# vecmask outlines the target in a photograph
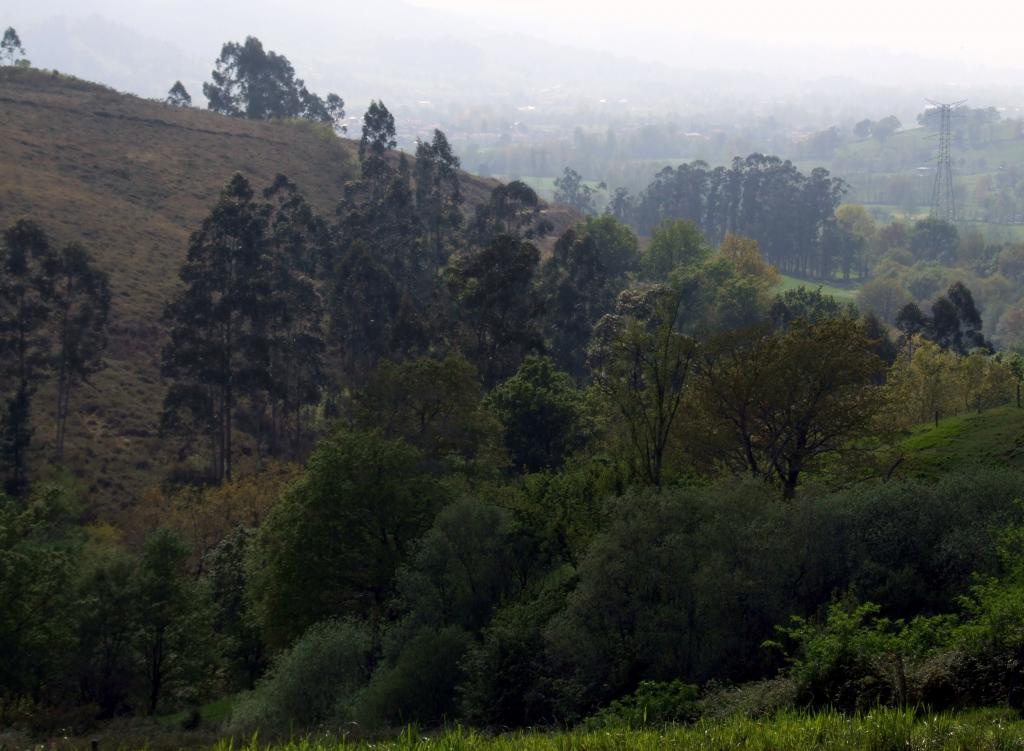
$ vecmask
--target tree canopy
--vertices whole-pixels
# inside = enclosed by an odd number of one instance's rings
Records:
[[[296,77],[294,68],[286,57],[272,51],[265,51],[259,39],[249,36],[243,43],[229,42],[224,44],[211,76],[212,80],[203,84],[203,93],[207,97],[209,110],[230,116],[263,119],[301,118],[330,124],[341,129],[345,114],[343,100],[335,94],[329,94],[325,100],[308,90],[303,80]]]

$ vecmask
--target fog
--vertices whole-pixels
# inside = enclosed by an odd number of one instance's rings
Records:
[[[197,84],[206,77],[221,42],[255,33],[269,47],[287,54],[310,82],[364,98],[377,83],[402,96],[402,84],[425,82],[443,93],[445,75],[453,87],[489,73],[497,87],[518,86],[528,92],[567,80],[596,90],[604,80],[649,78],[689,87],[694,73],[751,73],[755,80],[713,92],[715,96],[791,93],[798,84],[838,76],[884,88],[916,87],[940,93],[943,88],[981,89],[1024,84],[1024,70],[1015,36],[1024,22],[1024,4],[984,0],[953,12],[923,0],[870,0],[843,4],[789,0],[774,2],[678,3],[638,0],[626,4],[609,0],[554,2],[527,0],[503,3],[468,0],[385,0],[373,3],[321,0],[228,2],[187,0],[16,0],[6,3],[2,23],[19,28],[36,66],[60,68],[84,77],[106,78],[111,85],[145,95],[160,95],[176,77]],[[490,49],[500,53],[504,72],[475,68]]]
[[[223,43],[257,35],[266,47],[287,56],[312,91],[338,93],[346,100],[352,128],[372,98],[383,98],[398,120],[400,148],[411,148],[415,139],[438,127],[446,129],[470,168],[498,175],[522,172],[524,158],[539,162],[529,172],[547,176],[597,150],[593,138],[607,138],[602,151],[613,152],[612,135],[632,134],[643,152],[642,128],[667,125],[675,134],[656,156],[722,159],[756,149],[797,156],[815,151],[794,147],[821,130],[892,116],[912,126],[926,99],[968,99],[973,107],[995,107],[1006,116],[1019,117],[1024,109],[1024,70],[1014,36],[1024,22],[1024,4],[982,0],[954,13],[922,0],[869,0],[841,4],[790,0],[692,4],[634,0],[480,2],[473,0],[313,0],[228,2],[224,0],[7,0],[0,25],[17,27],[33,66],[54,69],[146,97],[162,98],[176,79],[184,83],[197,106],[206,106],[201,93]],[[485,154],[496,146],[521,149],[516,161]],[[544,155],[535,158],[522,151],[543,143]],[[713,132],[717,146],[690,137]]]

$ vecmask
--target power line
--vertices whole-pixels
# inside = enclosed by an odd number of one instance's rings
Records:
[[[931,216],[953,223],[957,221],[957,211],[954,187],[951,152],[951,122],[954,111],[963,105],[966,100],[949,103],[942,103],[931,100],[927,100],[938,113],[940,120],[938,137],[939,143],[931,206]]]

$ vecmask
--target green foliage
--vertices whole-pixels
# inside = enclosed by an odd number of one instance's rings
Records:
[[[262,625],[266,643],[275,649],[284,646],[314,623],[332,617],[358,616],[378,617],[392,593],[392,581],[397,566],[410,554],[413,542],[427,529],[443,497],[435,480],[421,471],[421,453],[401,440],[387,440],[375,432],[341,429],[322,441],[310,460],[306,477],[277,504],[259,531],[249,569],[256,614]]]
[[[25,494],[29,484],[28,454],[32,433],[30,422],[31,405],[40,377],[46,370],[50,356],[46,326],[52,311],[52,275],[54,256],[47,236],[42,227],[32,221],[20,220],[4,232],[0,271],[0,374],[3,378],[0,394],[4,401],[3,425],[0,431],[0,450],[4,465],[4,490],[13,495]]]
[[[926,218],[915,223],[910,238],[910,249],[918,260],[936,261],[950,266],[955,262],[960,240],[959,233],[955,225],[937,218]]]
[[[306,729],[330,722],[341,722],[349,714],[353,697],[369,678],[374,641],[367,625],[349,621],[327,621],[312,626],[287,650],[276,657],[270,669],[255,689],[240,700],[232,710],[230,724],[232,732],[270,731],[274,729]]]
[[[658,486],[662,481],[677,423],[681,419],[687,384],[696,355],[697,345],[694,339],[679,332],[679,324],[692,322],[691,312],[699,285],[690,279],[621,294],[614,313],[605,316],[599,323],[591,350],[591,365],[596,386],[607,400],[610,408],[624,424],[624,442],[632,471],[644,482]]]
[[[500,235],[485,247],[471,250],[455,258],[447,270],[448,286],[453,299],[458,304],[464,351],[477,368],[484,384],[490,387],[511,375],[528,352],[541,346],[536,323],[537,303],[533,284],[540,258],[539,252],[533,244],[505,235]]]
[[[568,374],[556,370],[550,358],[531,355],[525,359],[517,372],[488,395],[486,405],[498,416],[505,428],[505,443],[514,467],[529,472],[536,472],[548,469],[557,470],[572,453],[585,445],[589,432],[583,397]]]
[[[884,373],[884,363],[872,350],[872,344],[860,322],[846,318],[828,319],[813,325],[801,317],[782,332],[760,327],[718,335],[703,346],[697,370],[698,408],[704,411],[702,440],[695,441],[695,455],[705,454],[704,462],[725,462],[737,471],[778,484],[786,497],[793,497],[802,474],[838,456],[847,460],[863,452],[867,442],[879,435],[876,418],[885,407],[884,393],[878,384]]]
[[[736,158],[728,168],[713,168],[701,160],[662,170],[639,196],[628,213],[636,229],[642,234],[652,233],[657,226],[667,220],[688,219],[712,245],[721,244],[727,231],[750,237],[758,243],[769,263],[783,273],[829,278],[835,268],[835,259],[824,241],[845,190],[844,181],[830,176],[827,170],[818,167],[805,175],[791,163],[774,156],[752,154],[744,159]],[[670,271],[674,261],[660,254],[667,262],[657,267],[658,274]]]
[[[776,297],[771,306],[770,317],[774,325],[779,328],[784,328],[799,320],[813,324],[819,324],[833,319],[857,317],[856,307],[852,303],[842,304],[833,297],[823,293],[821,288],[812,290],[805,287],[799,287],[787,291]]]
[[[204,688],[204,675],[213,661],[215,645],[210,639],[196,639],[196,634],[209,633],[211,616],[207,592],[194,581],[187,568],[188,548],[171,532],[160,529],[148,537],[133,576],[133,604],[135,609],[136,629],[132,638],[132,645],[139,661],[144,709],[147,714],[154,715],[168,698],[176,701],[199,698]]]
[[[456,232],[463,222],[461,207],[463,200],[458,171],[460,164],[443,132],[435,128],[432,142],[419,141],[417,145],[415,171],[417,209],[421,216],[421,221],[429,236],[427,241],[433,248],[436,264],[445,264],[452,250],[450,246]]]
[[[470,237],[477,245],[487,245],[501,234],[523,239],[532,239],[543,235],[550,231],[551,227],[550,223],[540,217],[542,204],[535,191],[521,181],[514,181],[494,187],[490,194],[488,202],[477,206],[470,230]]]
[[[171,87],[165,100],[166,104],[178,107],[191,107],[192,103],[192,98],[185,87],[179,79]]]
[[[371,751],[554,751],[558,749],[587,749],[591,751],[653,751],[669,748],[681,751],[729,751],[740,748],[756,751],[877,751],[898,749],[956,751],[961,748],[976,751],[1008,751],[1017,747],[1024,722],[1006,711],[932,714],[923,715],[910,710],[881,709],[851,716],[830,710],[817,713],[783,712],[766,720],[734,717],[724,721],[702,720],[688,726],[674,726],[635,730],[617,728],[594,730],[528,730],[497,734],[457,726],[435,735],[425,735],[408,730],[390,740],[357,741],[333,738],[306,738],[268,746],[261,740],[241,744],[222,741],[214,751],[227,751],[228,747],[242,751]]]
[[[252,689],[266,665],[266,655],[258,625],[252,615],[248,592],[249,588],[246,561],[256,532],[240,525],[204,556],[203,564],[212,605],[213,627],[220,640],[220,649],[229,688]]]
[[[526,591],[497,610],[479,638],[470,648],[463,663],[466,676],[460,687],[462,712],[470,722],[490,727],[521,726],[552,723],[571,717],[576,709],[562,699],[560,682],[549,661],[544,635],[547,624],[564,606],[566,596],[574,583],[574,575],[568,566],[554,571],[539,584],[535,591]]]
[[[41,488],[28,499],[12,499],[0,493],[0,726],[23,720],[30,715],[33,702],[61,696],[66,675],[62,657],[72,652],[74,646],[73,571],[75,556],[74,538],[69,534],[72,518],[66,497],[57,488]]]
[[[482,469],[504,465],[501,447],[501,424],[482,405],[483,394],[476,368],[460,354],[452,353],[442,359],[425,356],[398,363],[390,360],[382,361],[364,389],[353,395],[355,424],[362,429],[379,429],[386,438],[404,440],[442,467],[453,470],[465,464]]]
[[[710,257],[711,251],[700,231],[694,222],[685,220],[665,220],[654,229],[650,242],[641,259],[641,267],[645,279],[653,281],[665,281],[669,274],[679,268],[693,268]]]
[[[557,473],[544,472],[524,477],[523,493],[512,501],[516,509],[533,531],[543,540],[543,544],[554,558],[564,560],[576,565],[585,553],[594,536],[602,527],[606,498],[621,494],[626,486],[628,471],[624,465],[610,461],[607,457],[598,456],[570,461]]]
[[[25,50],[19,36],[13,27],[7,27],[0,42],[0,57],[6,58],[7,65],[19,65],[23,60],[25,54]]]
[[[397,605],[405,617],[394,628],[399,635],[412,628],[457,625],[469,631],[476,631],[486,625],[493,608],[506,597],[513,596],[522,589],[535,565],[535,552],[529,535],[508,510],[480,500],[463,498],[452,502],[438,513],[430,528],[416,544],[396,581]]]
[[[184,286],[165,307],[164,320],[170,325],[169,340],[161,355],[162,374],[173,381],[164,399],[162,429],[184,435],[186,453],[199,435],[206,435],[213,460],[209,475],[215,481],[231,480],[235,458],[235,431],[247,408],[256,414],[256,440],[267,444],[271,453],[279,455],[302,448],[304,441],[303,410],[318,402],[325,377],[323,370],[322,307],[317,290],[306,276],[316,263],[325,231],[293,184],[282,175],[263,193],[268,202],[258,201],[247,179],[237,173],[223,190],[215,206],[191,238],[187,258],[179,273]]]
[[[472,638],[458,626],[449,626],[438,630],[431,629],[420,632],[408,639],[394,660],[378,667],[368,685],[355,697],[353,711],[354,720],[367,729],[394,728],[412,724],[436,726],[455,716],[457,708],[457,686],[464,676],[461,664]]]
[[[586,368],[586,351],[594,326],[601,317],[612,310],[616,296],[627,284],[629,275],[638,265],[637,241],[630,229],[608,215],[597,218],[591,218],[564,233],[557,242],[552,255],[541,267],[539,286],[544,309],[545,331],[557,363],[578,381],[583,382],[589,375]]]
[[[915,687],[908,685],[908,663],[923,656],[931,649],[947,641],[951,623],[948,618],[915,619],[908,624],[879,617],[880,607],[872,603],[858,605],[847,602],[834,602],[828,608],[825,618],[820,623],[794,616],[789,627],[780,627],[779,632],[796,645],[789,676],[796,685],[799,700],[817,707],[828,706],[844,710],[867,709],[879,704],[906,705]]]
[[[96,267],[93,258],[85,248],[77,244],[70,244],[61,249],[55,258],[52,275],[55,340],[54,368],[57,376],[57,432],[56,447],[58,459],[63,460],[67,420],[72,392],[105,366],[102,357],[107,344],[107,331],[111,302],[111,293],[108,275]]]
[[[689,722],[698,718],[700,690],[697,686],[675,680],[670,682],[642,681],[633,693],[614,701],[584,722],[584,727],[597,729],[604,728],[624,728],[637,729]]]

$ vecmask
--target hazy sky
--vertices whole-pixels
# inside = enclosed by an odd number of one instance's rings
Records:
[[[780,44],[853,48],[884,48],[890,51],[999,67],[1024,68],[1021,39],[1024,32],[1024,3],[1019,0],[978,0],[954,3],[943,0],[706,0],[684,2],[660,0],[521,0],[510,2],[471,0],[410,0],[416,4],[492,19],[504,16],[521,29],[604,46],[616,46],[629,53],[671,61],[673,54],[685,54],[685,50],[673,49],[671,41],[676,35],[699,35],[722,40],[741,40],[769,46]]]
[[[974,0],[942,13],[944,0],[488,0],[0,0],[0,26],[17,26],[33,62],[148,96],[161,96],[174,78],[182,79],[194,93],[206,79],[221,43],[254,34],[270,49],[285,53],[313,88],[342,91],[347,98],[394,95],[389,84],[409,83],[415,100],[424,81],[432,84],[434,98],[447,81],[456,100],[468,89],[465,80],[475,73],[477,87],[519,85],[530,91],[568,80],[580,84],[572,69],[584,66],[595,91],[621,70],[622,58],[636,58],[645,70],[635,74],[684,86],[694,70],[733,75],[727,91],[720,85],[711,93],[745,98],[751,91],[773,101],[772,86],[787,87],[787,96],[801,96],[805,84],[836,91],[857,105],[859,95],[855,87],[834,86],[832,76],[856,79],[874,88],[907,89],[915,107],[925,96],[957,98],[968,95],[979,104],[1024,104],[1024,0]],[[678,96],[671,85],[663,85],[665,96]],[[998,97],[978,90],[1000,88]]]

